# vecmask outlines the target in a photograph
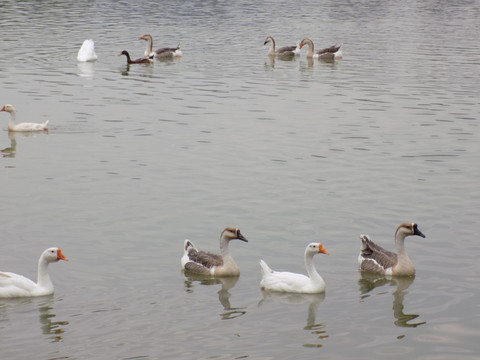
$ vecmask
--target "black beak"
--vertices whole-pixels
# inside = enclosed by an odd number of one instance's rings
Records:
[[[421,236],[419,237],[426,238],[426,236],[419,230],[417,226],[415,226],[414,229],[414,235]]]

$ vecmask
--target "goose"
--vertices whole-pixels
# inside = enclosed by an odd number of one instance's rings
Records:
[[[83,41],[83,43],[77,54],[77,60],[81,62],[87,62],[96,61],[98,58],[95,52],[94,43],[93,39],[88,39]]]
[[[19,132],[38,131],[43,131],[48,130],[48,126],[49,120],[48,120],[41,124],[37,123],[24,123],[16,124],[16,111],[12,104],[5,104],[0,111],[5,111],[10,113],[10,120],[8,126],[9,131]]]
[[[395,233],[395,239],[396,253],[388,251],[373,242],[368,235],[361,235],[360,238],[362,243],[360,253],[358,258],[360,270],[373,273],[386,275],[411,276],[415,275],[415,269],[404,247],[404,241],[407,236],[417,235],[423,238],[427,237],[418,229],[417,223],[411,223],[405,222],[399,225]]]
[[[190,240],[185,240],[184,245],[184,254],[181,260],[182,268],[187,271],[193,273],[215,276],[216,277],[239,276],[240,270],[230,254],[229,249],[229,241],[237,239],[248,243],[248,240],[243,236],[238,228],[231,227],[227,227],[221,232],[220,243],[220,249],[221,255],[214,254],[203,251],[198,251]]]
[[[122,52],[117,55],[120,56],[125,55],[127,59],[127,64],[138,64],[147,63],[151,63],[154,62],[150,59],[152,58],[144,57],[140,58],[133,60],[132,60],[128,51],[124,50]]]
[[[308,294],[321,293],[325,291],[325,282],[315,268],[313,261],[313,256],[319,253],[328,254],[321,243],[311,243],[306,246],[304,257],[306,269],[308,274],[308,276],[301,274],[286,272],[273,271],[266,263],[264,260],[260,260],[260,264],[262,272],[262,278],[260,284],[262,289],[279,292],[300,293]]]
[[[52,246],[52,248],[46,249],[39,258],[38,267],[38,278],[37,283],[23,276],[9,272],[0,272],[0,298],[25,297],[33,297],[54,294],[54,288],[47,271],[49,263],[61,260],[68,261],[60,249]]]
[[[342,58],[342,54],[341,47],[343,44],[334,45],[328,48],[320,49],[322,50],[315,51],[313,41],[307,38],[305,38],[300,42],[299,46],[300,50],[304,45],[308,45],[309,48],[306,54],[307,58],[317,58],[327,60],[334,60]]]
[[[156,57],[161,58],[161,57],[165,58],[170,57],[178,57],[182,56],[182,52],[180,49],[180,44],[178,44],[176,48],[160,48],[153,51],[153,39],[151,35],[149,34],[144,34],[138,39],[144,40],[148,43],[147,44],[145,52],[144,51],[145,56],[150,57]]]
[[[269,56],[292,56],[299,55],[300,53],[300,49],[299,45],[293,46],[286,46],[282,47],[277,50],[275,50],[275,41],[273,37],[269,36],[265,39],[264,45],[271,43],[268,53]]]

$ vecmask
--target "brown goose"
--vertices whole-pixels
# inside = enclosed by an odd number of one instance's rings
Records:
[[[418,228],[417,223],[408,223],[406,222],[399,225],[395,233],[395,241],[396,253],[388,251],[373,242],[368,235],[360,235],[362,243],[361,251],[358,258],[360,270],[384,275],[413,276],[415,273],[415,269],[405,249],[404,244],[405,237],[415,235],[425,238],[425,236]]]
[[[220,249],[221,255],[214,254],[203,251],[198,251],[190,240],[185,240],[184,247],[184,254],[181,260],[182,268],[189,272],[220,277],[235,276],[239,276],[240,270],[230,254],[229,249],[229,241],[236,239],[248,242],[248,241],[240,232],[239,228],[228,227],[223,230],[220,239]]]
[[[273,37],[269,36],[265,39],[264,45],[271,43],[268,53],[269,56],[292,56],[299,55],[300,53],[300,49],[299,45],[293,46],[286,46],[282,47],[277,50],[275,48],[275,41]]]
[[[182,56],[182,52],[180,49],[180,44],[175,48],[160,48],[153,51],[153,39],[151,35],[149,34],[143,34],[139,39],[145,40],[147,43],[146,49],[144,53],[146,57],[154,57],[163,58],[174,57],[178,57]]]
[[[305,45],[310,46],[306,54],[307,58],[317,58],[327,60],[334,60],[342,58],[342,54],[341,47],[343,44],[336,45],[316,51],[314,49],[314,45],[312,40],[306,38],[301,41],[299,45],[300,49]]]

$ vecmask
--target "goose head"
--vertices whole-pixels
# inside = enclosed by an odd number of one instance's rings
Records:
[[[237,239],[245,242],[249,241],[241,234],[240,229],[232,227],[226,227],[223,231],[221,235],[221,239],[228,241]]]
[[[307,246],[306,251],[307,252],[305,253],[314,255],[318,253],[322,253],[328,255],[329,255],[328,251],[325,249],[321,243],[311,243]]]
[[[46,260],[48,262],[56,262],[60,260],[68,261],[68,258],[62,253],[61,249],[54,247],[53,247],[44,251],[43,255],[42,253],[42,258]]]
[[[313,47],[313,43],[310,39],[306,38],[304,38],[299,44],[300,49],[305,45],[309,45],[310,49],[311,48]]]
[[[395,233],[395,237],[397,238],[397,236],[403,237],[415,235],[425,238],[426,236],[418,229],[418,225],[415,223],[410,223],[406,222],[399,225]]]
[[[152,36],[149,34],[145,34],[141,36],[140,35],[139,40],[151,41],[152,40]]]
[[[7,104],[5,105],[0,110],[1,111],[5,111],[11,113],[15,113],[15,107],[14,109],[13,105]]]
[[[265,45],[270,42],[273,44],[274,44],[274,39],[270,36],[268,36],[265,41],[264,44]]]

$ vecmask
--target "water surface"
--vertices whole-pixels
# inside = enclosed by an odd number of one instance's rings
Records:
[[[476,1],[444,2],[440,1],[294,2],[145,1],[135,2],[4,1],[0,9],[0,102],[16,106],[18,121],[50,121],[51,131],[37,134],[7,134],[8,114],[0,113],[0,175],[3,199],[1,269],[36,278],[36,259],[45,248],[58,245],[71,261],[51,265],[50,272],[56,288],[55,295],[34,299],[0,300],[0,350],[4,358],[47,359],[150,359],[167,358],[188,359],[369,358],[475,359],[480,351],[478,236],[480,159],[479,98],[480,7]],[[414,280],[361,277],[356,265],[361,233],[366,233],[383,246],[392,250],[394,229],[403,221],[416,221],[427,239],[409,238],[406,246],[418,272]],[[239,279],[215,280],[185,276],[180,269],[183,240],[189,237],[199,248],[217,251],[220,232],[226,225],[238,226],[250,242],[233,242],[230,248],[242,272]],[[261,257],[274,269],[304,272],[303,253],[307,243],[320,240],[331,256],[317,256],[314,261],[327,284],[326,294],[313,296],[264,294],[259,290]],[[303,55],[291,61],[269,60],[263,42],[267,35],[274,36],[279,46],[292,45],[308,36],[318,48],[344,42],[344,59],[336,63],[310,62]],[[151,32],[156,47],[182,45],[183,58],[127,67],[118,53],[126,48],[135,58],[142,55],[146,44],[137,37]],[[94,38],[99,61],[91,64],[77,64],[76,53],[86,38]]]

